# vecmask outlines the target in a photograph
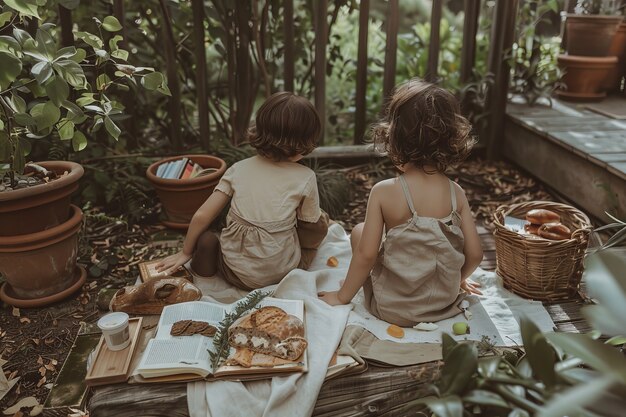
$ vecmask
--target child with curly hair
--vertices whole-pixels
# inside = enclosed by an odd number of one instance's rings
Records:
[[[321,122],[315,109],[308,100],[288,92],[281,92],[271,96],[262,104],[256,115],[256,125],[250,129],[249,140],[259,155],[235,163],[227,170],[212,194],[193,216],[187,233],[182,251],[164,259],[156,268],[160,271],[172,272],[191,259],[190,267],[195,275],[207,277],[219,272],[226,280],[241,289],[250,290],[277,283],[289,272],[298,267],[307,269],[328,229],[328,217],[320,208],[316,177],[311,169],[297,162],[316,147],[321,130]],[[207,229],[230,201],[231,205],[227,217],[227,225],[218,237]]]
[[[374,140],[383,146],[392,162],[402,173],[399,177],[377,183],[371,190],[364,222],[355,227],[351,236],[353,256],[346,279],[338,291],[318,294],[330,305],[348,304],[360,288],[364,289],[366,308],[375,316],[390,323],[406,327],[452,317],[461,311],[458,307],[464,292],[480,293],[475,284],[466,281],[482,260],[481,242],[463,189],[445,176],[446,167],[463,161],[468,155],[474,143],[469,122],[461,115],[458,102],[451,93],[435,85],[416,79],[412,79],[396,88],[389,104],[385,119],[374,128]]]

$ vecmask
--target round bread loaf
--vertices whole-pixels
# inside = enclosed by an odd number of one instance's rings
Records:
[[[556,240],[563,240],[571,238],[571,230],[564,225],[560,223],[547,223],[541,225],[538,232],[539,236],[547,239]]]
[[[560,222],[560,215],[550,210],[544,209],[534,209],[527,212],[526,216],[526,220],[531,223],[539,225],[546,223],[553,223]]]
[[[304,336],[304,323],[298,318],[288,314],[282,309],[275,307],[264,307],[239,319],[229,328],[229,345],[238,348],[247,348],[254,352],[261,353],[289,360],[295,360],[299,358],[306,348],[307,342]]]

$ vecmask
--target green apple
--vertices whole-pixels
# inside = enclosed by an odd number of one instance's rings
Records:
[[[465,322],[457,322],[453,324],[452,329],[454,334],[457,335],[463,335],[468,333],[469,331],[469,325]]]

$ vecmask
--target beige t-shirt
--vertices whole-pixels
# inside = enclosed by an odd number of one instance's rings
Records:
[[[277,283],[287,274],[298,266],[302,255],[296,230],[296,219],[312,223],[317,222],[321,215],[316,178],[312,170],[300,164],[291,162],[274,162],[260,156],[256,156],[236,163],[227,170],[215,190],[231,195],[231,206],[227,219],[227,226],[221,231],[220,242],[223,261],[237,277],[242,282],[249,288],[258,288]]]
[[[260,156],[255,156],[235,163],[228,169],[215,189],[232,197],[231,208],[239,217],[254,223],[273,222],[291,219],[297,215],[297,219],[308,222],[316,222],[320,216],[319,197],[315,173],[309,168],[295,162],[275,162]]]

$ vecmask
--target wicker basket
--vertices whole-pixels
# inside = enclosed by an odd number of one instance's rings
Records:
[[[506,288],[524,297],[544,301],[555,301],[573,298],[577,293],[583,270],[583,259],[588,243],[591,226],[589,219],[584,213],[568,205],[545,201],[533,201],[498,207],[494,216],[497,267],[495,272],[501,277]],[[561,222],[573,231],[571,239],[556,241],[539,238],[533,238],[504,228],[505,215],[523,219],[529,210],[538,208],[547,209],[558,213],[561,217]]]

